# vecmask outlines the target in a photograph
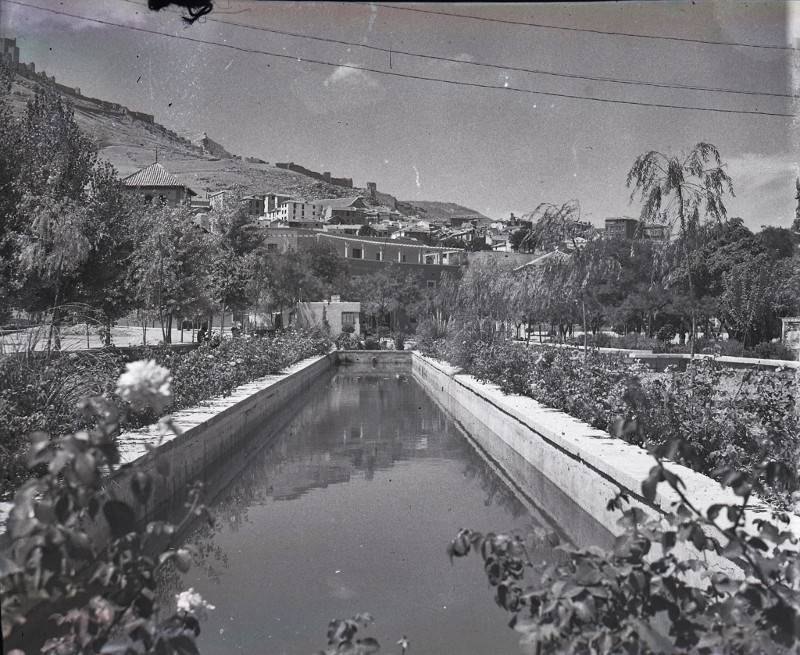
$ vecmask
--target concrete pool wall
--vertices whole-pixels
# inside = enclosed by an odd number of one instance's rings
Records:
[[[514,480],[548,513],[564,502],[553,495],[548,486],[526,478],[525,467],[520,467],[519,460],[526,462],[545,477],[581,509],[616,536],[625,531],[617,522],[621,515],[619,511],[608,512],[607,504],[620,490],[629,496],[631,506],[639,507],[650,517],[659,519],[674,508],[679,496],[665,484],[661,484],[652,503],[643,498],[640,485],[656,462],[644,449],[615,438],[564,413],[547,407],[530,398],[504,394],[497,385],[482,383],[448,364],[414,353],[413,374],[423,387],[451,412]],[[669,469],[679,475],[685,485],[686,495],[703,514],[715,503],[740,504],[741,499],[712,479],[683,466],[668,464]],[[728,560],[706,550],[704,556],[716,569],[737,577],[742,573]],[[747,527],[755,533],[754,520],[770,518],[766,506],[754,499]],[[680,542],[675,549],[675,555],[696,558],[697,552]],[[800,535],[800,517],[792,514],[789,529]],[[706,535],[721,538],[720,534],[710,528]]]
[[[481,383],[444,362],[433,360],[411,351],[338,351],[297,363],[283,373],[267,377],[238,388],[230,396],[209,401],[206,405],[175,413],[174,422],[183,432],[158,446],[155,452],[148,452],[146,444],[158,443],[159,436],[154,428],[122,436],[124,461],[141,460],[139,464],[154,475],[154,492],[139,518],[144,521],[162,516],[166,509],[184,501],[187,484],[206,477],[218,462],[246,447],[252,432],[267,421],[281,422],[280,413],[318,378],[336,366],[348,374],[413,375],[433,398],[461,424],[482,450],[497,463],[509,479],[545,513],[562,523],[568,514],[564,532],[576,543],[602,543],[602,531],[618,536],[623,530],[617,523],[620,513],[606,511],[607,502],[621,490],[651,517],[662,517],[677,497],[663,483],[654,502],[649,504],[641,495],[641,483],[655,462],[646,452],[560,412],[543,406],[530,398],[504,395],[495,385]],[[671,468],[683,478],[691,498],[703,512],[712,504],[736,502],[736,497],[710,478],[678,465]],[[130,470],[122,470],[107,480],[117,498],[131,502]],[[169,475],[161,476],[155,473],[156,455],[169,463]],[[800,535],[799,517],[793,517],[792,527]],[[96,525],[99,538],[105,525]]]

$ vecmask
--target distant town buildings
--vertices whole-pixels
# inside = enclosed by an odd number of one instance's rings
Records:
[[[605,232],[606,236],[614,238],[623,238],[627,239],[640,238],[655,240],[668,240],[670,236],[670,229],[668,225],[652,224],[646,224],[638,219],[627,217],[615,217],[605,219]]]

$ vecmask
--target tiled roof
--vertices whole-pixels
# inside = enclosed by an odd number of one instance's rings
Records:
[[[314,201],[315,203],[334,208],[350,208],[357,201],[362,199],[359,195],[355,197],[341,198],[335,198],[321,199]]]
[[[178,187],[189,188],[175,176],[171,174],[159,163],[155,163],[121,180],[126,186],[143,187]]]

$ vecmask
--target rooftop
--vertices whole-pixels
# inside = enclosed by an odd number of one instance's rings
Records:
[[[180,187],[185,188],[190,191],[193,195],[198,195],[176,177],[170,173],[160,163],[155,163],[147,167],[136,172],[122,180],[124,185],[134,187]]]

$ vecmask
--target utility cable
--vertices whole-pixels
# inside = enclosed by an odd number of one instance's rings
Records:
[[[454,58],[377,46],[313,35],[245,24],[231,21],[205,17],[204,21],[267,33],[360,48],[389,54],[390,58],[394,55],[399,55],[470,66],[572,79],[628,85],[680,90],[703,91],[707,92],[791,98],[800,98],[800,95],[786,93],[744,90],[720,87],[663,83],[650,81],[576,74],[541,69],[512,66],[497,63],[468,61]],[[125,2],[144,8],[145,6],[135,0],[121,0]],[[181,12],[171,11],[177,15]]]
[[[342,4],[365,6],[370,6],[401,11],[416,12],[456,18],[513,25],[556,30],[632,38],[661,40],[694,43],[706,45],[743,47],[791,51],[797,49],[791,46],[786,46],[762,44],[708,40],[683,37],[652,35],[585,28],[558,26],[529,22],[483,17],[473,15],[439,11],[428,9],[372,3],[343,2]]]
[[[374,73],[387,76],[459,86],[529,94],[534,95],[591,101],[602,103],[670,109],[732,114],[795,118],[796,114],[739,109],[730,109],[703,107],[603,98],[592,96],[533,90],[509,86],[502,86],[457,80],[446,79],[388,71],[372,68],[280,53],[276,53],[211,41],[180,35],[169,34],[145,28],[120,24],[29,4],[15,0],[3,0],[7,3],[118,28],[196,43],[230,49],[249,54],[255,54],[305,63]]]

